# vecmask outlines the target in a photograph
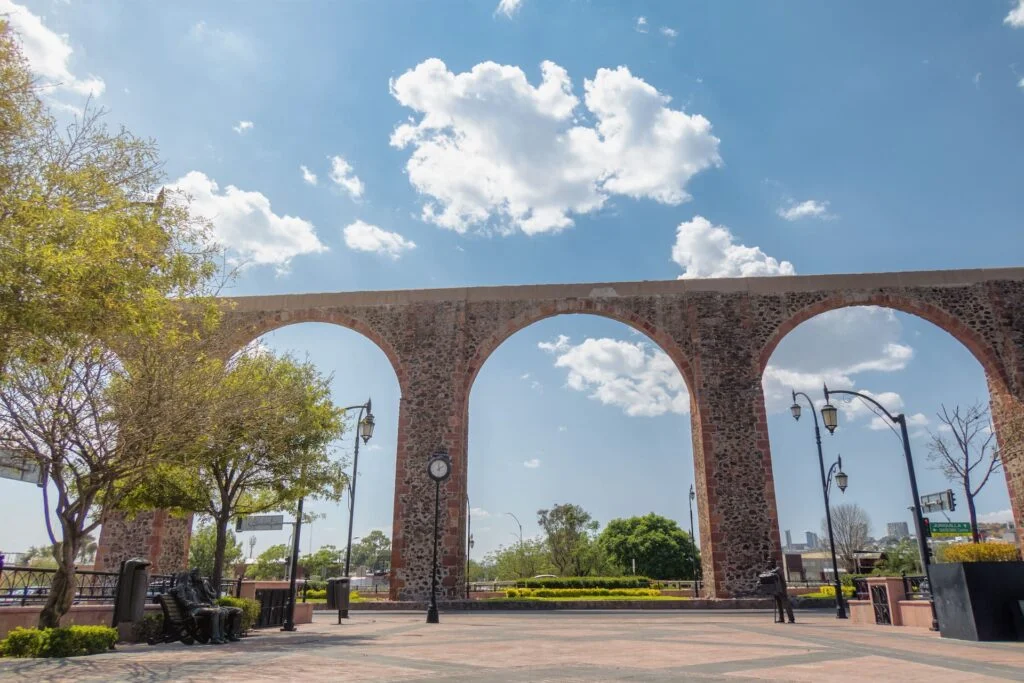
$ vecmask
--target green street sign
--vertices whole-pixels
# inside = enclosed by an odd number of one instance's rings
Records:
[[[969,522],[930,522],[931,537],[951,537],[971,535],[971,527]]]

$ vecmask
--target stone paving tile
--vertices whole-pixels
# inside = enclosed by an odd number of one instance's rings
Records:
[[[900,663],[895,674],[892,659],[871,656],[844,660],[791,665],[768,669],[729,673],[728,676],[766,680],[782,680],[796,682],[818,683],[832,681],[875,680],[881,681],[898,680],[902,683],[934,683],[938,681],[945,683],[983,683],[1005,680],[976,673],[953,672],[941,667],[910,663]]]
[[[957,681],[1024,680],[1024,643],[979,644],[945,640],[925,630],[856,626],[822,613],[798,613],[798,625],[774,626],[768,613],[685,612],[672,615],[610,611],[606,612],[485,613],[442,613],[440,625],[426,625],[422,613],[357,614],[339,626],[332,615],[321,615],[294,634],[265,630],[236,644],[221,647],[124,645],[116,653],[63,660],[10,660],[0,662],[0,680],[31,681],[407,681],[492,681],[503,683],[546,681],[715,681],[762,680],[823,681],[842,680]]]

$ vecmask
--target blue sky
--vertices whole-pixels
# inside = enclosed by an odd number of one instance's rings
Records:
[[[188,191],[234,259],[248,263],[231,293],[242,294],[1008,266],[1020,264],[1024,129],[1024,6],[1009,1],[820,3],[618,2],[607,0],[450,0],[259,3],[0,2],[0,12],[9,13],[53,108],[68,117],[88,93],[119,123],[160,143],[169,185]],[[477,556],[511,540],[513,511],[533,535],[536,509],[567,501],[582,504],[599,520],[654,511],[688,523],[686,496],[693,474],[685,387],[658,349],[623,325],[587,316],[562,316],[536,324],[507,340],[483,368],[471,395],[470,476]],[[924,321],[880,310],[853,309],[811,320],[782,340],[765,380],[781,528],[816,531],[823,513],[810,424],[788,417],[788,387],[817,391],[822,379],[874,392],[913,417],[922,491],[947,488],[939,473],[927,470],[926,443],[938,406],[988,399],[981,367],[957,341]],[[272,347],[308,356],[334,377],[335,398],[342,406],[374,399],[378,434],[362,454],[355,535],[391,525],[398,386],[383,354],[354,331],[313,324],[285,328],[264,340]],[[827,456],[841,452],[852,483],[843,499],[865,506],[879,535],[888,521],[909,520],[907,486],[897,438],[852,407],[839,434],[826,438]],[[17,550],[44,540],[43,526],[26,513],[23,524],[0,527],[0,549]],[[337,506],[313,505],[328,516],[313,526],[313,543],[344,543],[345,519]],[[39,510],[38,492],[28,485],[0,482],[4,510]],[[1010,506],[1001,474],[979,498],[979,510],[997,517]],[[287,535],[263,533],[256,551]]]

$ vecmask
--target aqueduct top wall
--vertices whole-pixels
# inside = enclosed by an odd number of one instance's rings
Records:
[[[487,358],[508,336],[542,318],[565,313],[589,313],[617,319],[649,335],[676,362],[691,392],[693,446],[706,586],[710,596],[738,595],[748,591],[767,557],[781,553],[761,375],[774,346],[796,325],[821,312],[852,305],[883,305],[923,317],[948,331],[966,345],[982,365],[990,381],[997,428],[1006,453],[1016,450],[1007,435],[1024,431],[1024,268],[1005,269],[497,287],[238,297],[225,321],[238,347],[275,328],[306,321],[332,322],[357,330],[375,342],[391,360],[403,392],[399,412],[392,569],[394,597],[423,599],[429,592],[434,492],[425,472],[426,458],[442,445],[453,457],[453,475],[443,489],[442,583],[451,594],[463,583],[468,403],[472,381]],[[1020,525],[1024,511],[1024,457],[1009,460],[1006,468],[1015,518]]]

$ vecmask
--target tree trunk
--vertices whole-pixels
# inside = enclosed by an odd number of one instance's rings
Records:
[[[227,528],[230,521],[230,517],[216,518],[216,542],[214,562],[213,575],[210,579],[211,585],[219,597],[222,578],[224,573],[224,564],[226,548],[226,540]]]
[[[45,605],[39,616],[39,628],[55,628],[60,626],[61,619],[71,608],[75,595],[75,558],[79,541],[77,537],[67,533],[65,528],[65,539],[60,545],[57,570],[53,576]]]
[[[973,540],[974,543],[980,543],[980,535],[978,529],[977,516],[974,498],[969,492],[964,496],[966,497]]]

